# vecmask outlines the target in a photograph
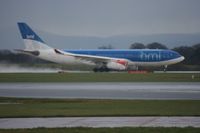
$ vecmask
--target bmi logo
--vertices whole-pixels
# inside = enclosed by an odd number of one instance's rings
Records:
[[[34,39],[34,35],[26,35],[26,38],[29,39]]]

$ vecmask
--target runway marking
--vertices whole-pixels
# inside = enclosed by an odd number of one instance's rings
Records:
[[[157,119],[159,119],[157,117],[153,117],[152,119],[146,121],[139,126],[142,126],[147,125],[152,122],[156,120]]]
[[[4,118],[0,119],[0,129],[11,129],[30,128],[34,128],[43,127],[47,128],[66,127],[91,127],[95,128],[100,127],[190,127],[200,127],[200,117],[155,117],[151,116],[153,117],[69,117],[49,118]]]

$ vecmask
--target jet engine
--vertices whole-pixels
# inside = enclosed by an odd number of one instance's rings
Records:
[[[108,62],[106,66],[107,68],[115,70],[126,70],[128,65],[128,62],[125,60],[116,60],[114,61]]]

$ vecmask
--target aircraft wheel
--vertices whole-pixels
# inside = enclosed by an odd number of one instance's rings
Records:
[[[164,68],[164,72],[168,71],[167,70],[167,67],[169,66],[165,65]]]

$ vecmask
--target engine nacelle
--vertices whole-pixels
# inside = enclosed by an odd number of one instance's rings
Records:
[[[107,68],[117,70],[126,70],[127,68],[128,62],[124,60],[119,60],[115,61],[112,61],[108,63],[107,64]]]

